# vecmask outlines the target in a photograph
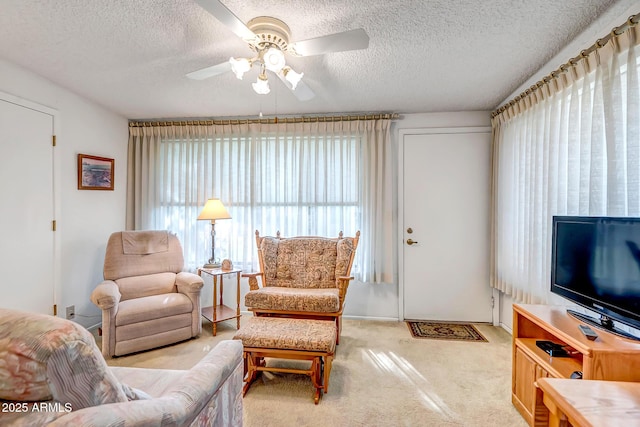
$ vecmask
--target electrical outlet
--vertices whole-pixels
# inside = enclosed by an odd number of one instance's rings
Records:
[[[73,319],[75,316],[75,306],[73,305],[66,307],[66,319]]]

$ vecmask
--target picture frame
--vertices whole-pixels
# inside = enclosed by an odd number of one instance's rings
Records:
[[[94,156],[85,154],[78,154],[77,163],[78,190],[114,190],[114,159],[110,158]]]

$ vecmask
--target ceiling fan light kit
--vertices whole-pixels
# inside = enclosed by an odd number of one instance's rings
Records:
[[[294,94],[298,99],[304,101],[314,97],[314,92],[301,80],[305,73],[298,73],[286,64],[285,53],[297,56],[307,56],[342,51],[364,49],[368,47],[369,39],[365,31],[361,29],[346,31],[290,44],[290,30],[287,24],[277,18],[265,16],[256,17],[249,21],[246,25],[240,20],[218,0],[196,0],[197,3],[245,41],[256,54],[254,58],[237,58],[231,57],[227,63],[238,79],[242,79],[243,75],[252,68],[254,63],[259,63],[261,70],[256,82],[251,84],[257,94],[268,94],[270,90],[268,82],[267,70],[276,74]],[[225,66],[220,64],[189,73],[187,77],[199,80],[220,74],[225,71]]]
[[[250,70],[252,65],[249,59],[243,58],[238,59],[231,57],[229,60],[233,72],[238,79],[242,80],[244,73]]]
[[[257,94],[266,94],[270,93],[270,88],[268,82],[267,75],[263,72],[261,72],[258,76],[257,81],[251,84],[254,90]]]
[[[304,75],[304,73],[298,73],[294,71],[294,70],[287,66],[282,69],[282,71],[286,80],[289,82],[294,90],[296,89],[297,85],[300,81]]]
[[[283,68],[286,64],[284,53],[279,49],[274,47],[270,47],[264,52],[263,57],[263,62],[266,68],[267,69],[275,73],[279,73]]]

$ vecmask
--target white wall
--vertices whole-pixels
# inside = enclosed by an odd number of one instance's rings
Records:
[[[111,112],[102,107],[20,67],[0,59],[0,91],[58,110],[56,159],[58,170],[54,173],[59,181],[57,188],[58,211],[56,236],[59,250],[57,262],[60,288],[57,293],[58,316],[64,316],[66,306],[75,305],[77,322],[85,326],[91,326],[101,322],[100,311],[91,302],[89,298],[91,291],[102,279],[103,258],[107,239],[112,232],[123,229],[125,225],[126,173],[128,130],[127,119]],[[115,191],[77,191],[77,153],[96,155],[115,159]],[[0,185],[11,185],[1,181]]]

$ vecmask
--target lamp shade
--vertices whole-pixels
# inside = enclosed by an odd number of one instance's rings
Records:
[[[208,200],[205,205],[203,209],[199,215],[197,219],[200,220],[210,220],[214,221],[218,219],[231,219],[231,217],[226,209],[220,200],[214,198]]]

